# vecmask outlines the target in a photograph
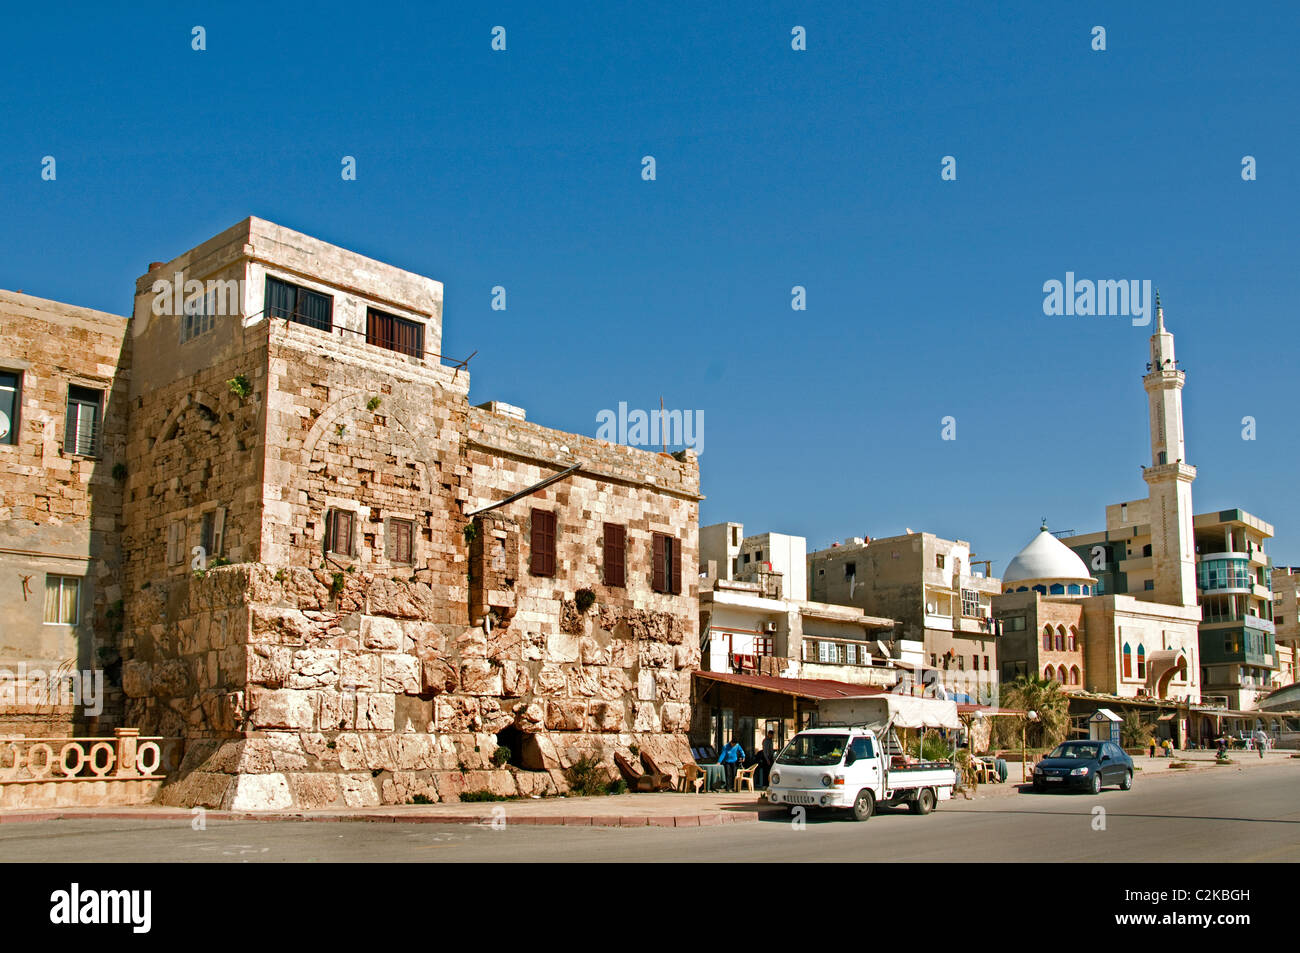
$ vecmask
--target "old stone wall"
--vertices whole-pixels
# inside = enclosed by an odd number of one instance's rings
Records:
[[[121,570],[117,535],[122,523],[122,478],[127,425],[127,391],[131,370],[126,318],[10,292],[0,292],[0,369],[18,376],[18,409],[11,422],[12,438],[0,442],[0,645],[0,669],[6,672],[0,700],[0,734],[60,735],[97,730],[101,722],[111,725],[120,705],[116,640],[121,626]],[[92,707],[103,709],[96,717],[81,704],[28,703],[38,682],[57,671],[101,674],[106,692]],[[83,387],[102,396],[93,452],[81,455],[66,440],[69,387]],[[46,581],[59,577],[78,580],[76,618],[73,624],[47,624]]]

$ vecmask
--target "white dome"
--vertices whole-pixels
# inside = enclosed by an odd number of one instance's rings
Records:
[[[1010,562],[1002,577],[1003,584],[1045,581],[1056,581],[1081,584],[1095,582],[1081,558],[1045,528]]]

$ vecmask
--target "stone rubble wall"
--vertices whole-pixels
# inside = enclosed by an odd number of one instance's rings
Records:
[[[575,632],[554,643],[571,662],[553,661],[546,640],[528,639],[512,627],[492,629],[429,622],[434,593],[423,583],[397,583],[368,573],[348,574],[340,591],[328,572],[242,564],[212,569],[203,577],[182,579],[153,598],[163,619],[147,642],[152,656],[129,659],[124,670],[129,719],[146,733],[181,734],[191,739],[178,777],[164,790],[163,803],[244,809],[355,807],[408,802],[419,794],[431,800],[456,800],[463,791],[486,791],[505,796],[553,795],[568,788],[564,770],[585,754],[611,765],[613,752],[637,744],[669,769],[689,758],[683,735],[689,716],[687,620],[642,610],[593,609]],[[493,766],[497,732],[512,725],[536,741],[537,770]],[[630,700],[639,684],[652,699]]]

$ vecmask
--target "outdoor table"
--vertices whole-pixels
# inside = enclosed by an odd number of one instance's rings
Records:
[[[704,791],[709,792],[720,789],[725,788],[725,770],[723,765],[715,763],[700,764],[700,766],[704,773],[705,779]]]

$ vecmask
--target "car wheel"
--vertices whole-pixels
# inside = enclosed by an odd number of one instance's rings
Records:
[[[927,788],[921,790],[914,801],[909,802],[909,809],[913,814],[920,815],[926,815],[930,813],[934,810],[936,803],[936,797],[934,793],[931,789]]]
[[[873,793],[869,790],[865,789],[858,793],[852,808],[852,814],[855,821],[868,821],[874,813],[875,801]]]
[[[1133,775],[1131,770],[1125,771],[1125,773],[1120,785],[1121,789],[1126,791],[1132,789]]]
[[[1095,795],[1100,793],[1102,788],[1102,779],[1099,771],[1097,771],[1092,774],[1090,789],[1090,793]]]

